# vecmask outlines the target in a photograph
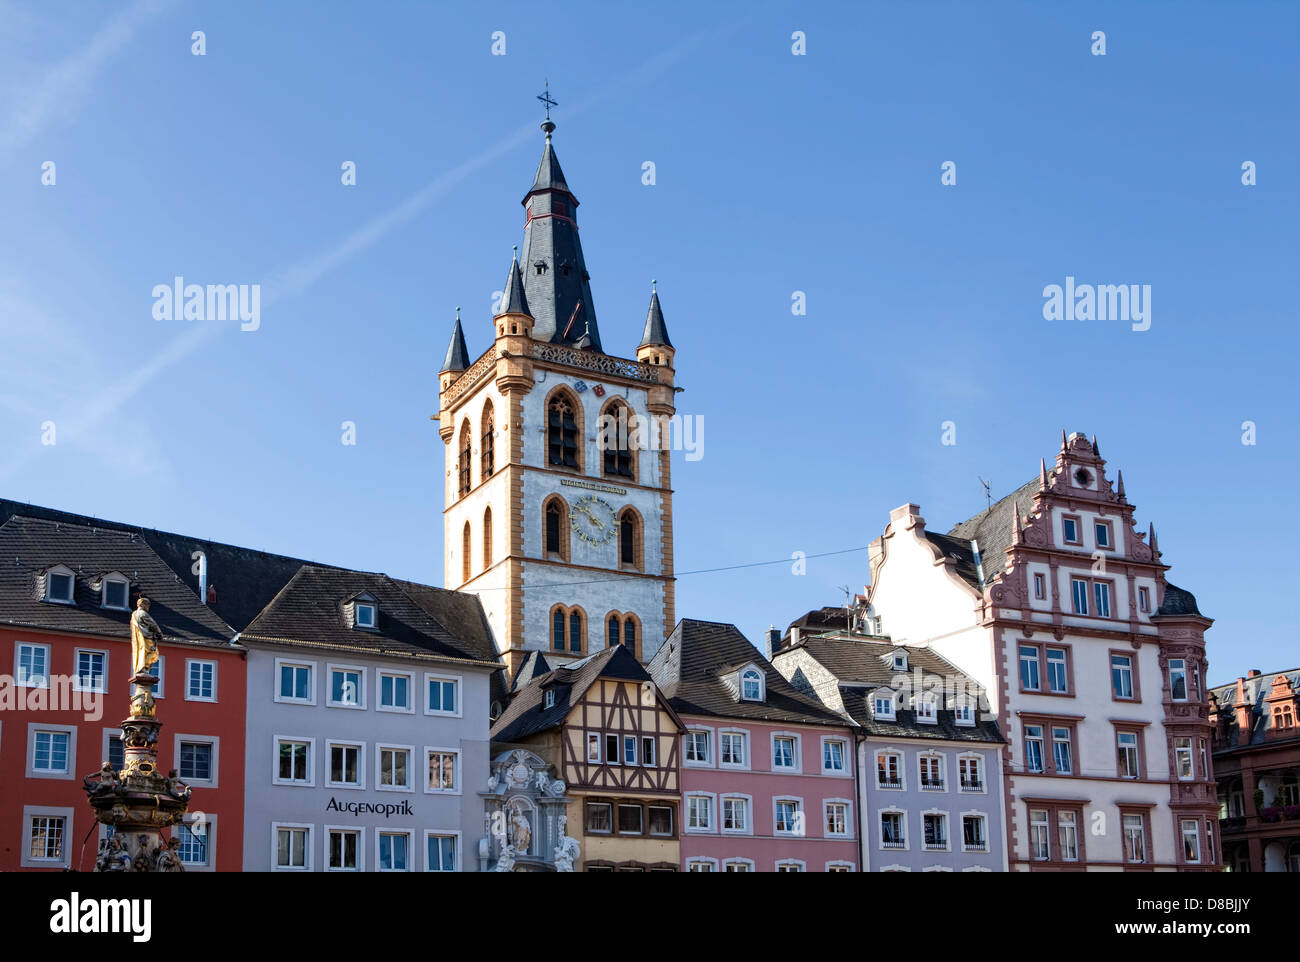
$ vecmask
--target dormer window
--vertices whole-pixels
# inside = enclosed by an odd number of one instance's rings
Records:
[[[908,671],[908,656],[906,652],[895,652],[893,655],[893,670],[897,672],[904,672]]]
[[[556,700],[556,693],[554,689],[547,689],[544,694],[544,707],[547,709],[554,707]]]
[[[63,604],[72,604],[74,600],[74,576],[70,569],[61,566],[48,570],[45,577],[45,601]]]
[[[374,629],[377,624],[377,605],[367,602],[357,602],[355,608],[355,619],[357,628],[370,629]]]
[[[954,720],[957,725],[964,726],[974,726],[974,708],[969,702],[961,701],[954,707]]]
[[[746,668],[741,675],[741,696],[744,701],[763,701],[763,675],[755,668]]]
[[[873,700],[873,714],[876,718],[884,720],[893,720],[895,717],[895,706],[893,692],[883,692],[876,694]]]
[[[127,610],[129,606],[129,584],[125,578],[117,575],[109,575],[102,578],[101,589],[101,605],[105,608],[121,610]]]
[[[916,700],[916,717],[918,722],[929,724],[935,724],[937,721],[937,705],[935,699],[931,696],[924,696]]]

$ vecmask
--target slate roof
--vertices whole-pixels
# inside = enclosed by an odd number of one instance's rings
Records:
[[[383,574],[308,565],[303,565],[261,614],[239,636],[242,643],[285,643],[363,651],[378,655],[439,658],[498,665],[485,624],[476,626],[471,606],[478,607],[477,599],[469,595],[470,606],[462,599],[445,597],[457,594],[399,582]],[[373,596],[378,608],[378,625],[374,631],[349,627],[344,618],[343,603],[363,592]],[[417,602],[413,589],[423,589]]]
[[[903,646],[860,638],[831,637],[812,636],[785,650],[803,650],[835,677],[847,713],[869,735],[946,740],[1003,743],[995,721],[977,719],[975,726],[959,726],[954,723],[952,710],[940,708],[935,725],[917,723],[913,708],[896,710],[896,721],[880,721],[873,717],[870,708],[870,696],[877,688],[891,686],[898,673],[893,670],[892,655],[899,650],[907,652],[909,678],[918,668],[924,676],[933,675],[963,679],[967,677],[951,663],[927,647]]]
[[[791,623],[784,632],[781,643],[782,649],[788,645],[792,628],[799,628],[804,635],[832,631],[844,631],[848,629],[847,612],[843,606],[829,606],[809,611]]]
[[[493,742],[517,742],[530,736],[562,725],[573,706],[577,704],[595,681],[600,678],[647,681],[652,678],[631,653],[623,645],[615,645],[536,677],[519,691],[493,725],[490,735]],[[544,707],[544,691],[553,687],[556,692],[556,703],[549,709]]]
[[[511,683],[511,693],[519,691],[534,679],[548,673],[551,669],[542,652],[535,650],[527,653]]]
[[[236,631],[211,608],[201,603],[195,593],[138,533],[11,514],[0,527],[0,623],[21,627],[130,639],[130,611],[101,608],[101,594],[90,585],[97,578],[116,570],[129,580],[128,603],[132,611],[141,593],[151,601],[150,613],[168,640],[227,648]],[[74,605],[45,602],[38,599],[37,578],[48,568],[61,564],[74,571]]]
[[[663,346],[672,347],[666,328],[657,292],[652,290],[652,294],[642,338],[638,347],[651,346]]]
[[[980,586],[978,568],[970,541],[926,530],[924,535],[945,557],[953,559],[956,574],[978,590]]]
[[[1246,701],[1251,707],[1251,735],[1246,745],[1237,745],[1237,726],[1235,714],[1237,683],[1211,687],[1208,694],[1215,696],[1221,712],[1227,718],[1226,744],[1215,748],[1215,754],[1257,746],[1265,742],[1276,743],[1277,739],[1268,738],[1272,728],[1271,713],[1265,711],[1265,700],[1271,692],[1275,677],[1280,675],[1286,677],[1293,691],[1300,691],[1300,668],[1277,672],[1265,673],[1243,679]],[[1295,731],[1295,738],[1300,739],[1300,728]]]
[[[682,619],[649,664],[648,669],[664,696],[679,714],[686,714],[803,724],[846,726],[846,720],[817,701],[800,694],[733,624]],[[726,674],[751,663],[765,674],[765,701],[745,701],[738,698],[721,678]]]
[[[1033,496],[1040,488],[1040,479],[1036,477],[978,514],[954,526],[947,534],[948,538],[968,542],[977,542],[986,585],[1006,567],[1006,551],[1011,545],[1013,537],[1013,508],[1017,506],[1023,519],[1033,508]],[[973,564],[966,570],[959,564],[959,573],[977,589],[981,588]]]
[[[512,260],[501,302],[500,314],[521,314],[531,316],[529,311],[517,255]]]
[[[1156,615],[1191,615],[1204,617],[1199,611],[1195,597],[1191,592],[1166,582],[1164,596]]]
[[[548,133],[533,184],[529,191],[529,195],[537,191],[556,190],[562,191],[571,195],[563,173],[551,143],[551,138]]]
[[[457,317],[451,340],[442,366],[438,373],[447,373],[465,371],[469,366],[469,356],[460,319],[458,315]]]

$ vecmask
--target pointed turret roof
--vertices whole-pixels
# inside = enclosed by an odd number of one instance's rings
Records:
[[[661,346],[672,347],[667,331],[656,290],[652,286],[652,294],[643,335],[638,347],[653,346]]]
[[[549,190],[560,190],[568,193],[569,189],[551,142],[549,131],[546,137],[543,153],[529,194],[540,191]]]
[[[516,252],[509,272],[506,286],[501,301],[500,314],[521,314],[530,316],[518,259]]]
[[[458,372],[466,370],[469,366],[469,360],[467,348],[459,315],[459,309],[457,309],[457,317],[454,329],[444,362],[438,373]]]

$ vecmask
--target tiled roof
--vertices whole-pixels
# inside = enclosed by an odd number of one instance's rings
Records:
[[[789,723],[845,726],[845,719],[814,700],[801,695],[745,637],[733,624],[682,619],[651,661],[648,670],[663,694],[677,713]],[[765,699],[761,702],[740,700],[723,680],[723,676],[751,663],[765,676]]]
[[[150,614],[168,639],[191,643],[226,647],[236,633],[213,609],[205,605],[138,533],[11,514],[0,528],[0,624],[130,639],[130,611],[101,608],[101,594],[91,586],[100,576],[116,571],[129,579],[129,605],[132,610],[140,594],[150,599]],[[38,600],[37,579],[54,565],[64,565],[74,572],[74,604],[68,605]]]
[[[1258,745],[1274,738],[1271,713],[1265,710],[1265,700],[1271,692],[1276,677],[1281,676],[1286,678],[1293,691],[1300,691],[1300,668],[1277,672],[1265,673],[1243,679],[1243,685],[1246,703],[1251,706],[1251,735],[1245,746],[1237,746],[1237,725],[1234,711],[1237,699],[1237,683],[1211,687],[1208,694],[1215,696],[1221,713],[1225,715],[1227,723],[1226,746],[1215,751],[1231,750]],[[1300,728],[1295,733],[1300,740]]]

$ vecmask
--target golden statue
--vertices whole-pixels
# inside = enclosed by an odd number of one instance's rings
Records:
[[[148,612],[150,601],[142,595],[137,602],[137,608],[132,614],[130,621],[132,646],[133,675],[148,674],[159,661],[159,644],[162,639],[161,629]]]

